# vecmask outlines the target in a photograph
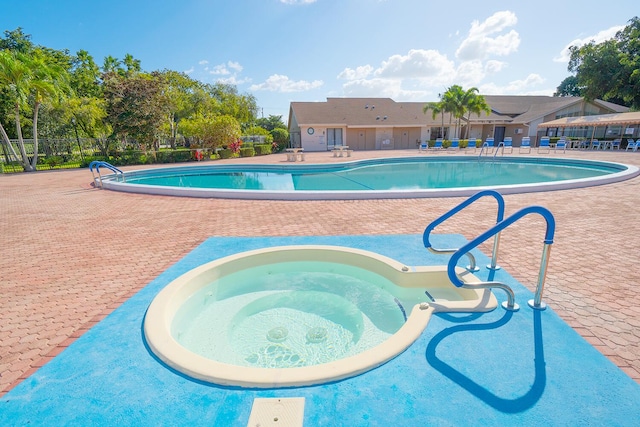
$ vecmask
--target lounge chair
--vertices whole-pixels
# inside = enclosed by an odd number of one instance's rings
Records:
[[[530,153],[531,151],[530,137],[523,137],[519,148],[519,153],[521,153],[524,151],[522,150],[527,150],[527,153]]]
[[[449,147],[448,150],[458,151],[459,149],[459,139],[457,138],[453,138]]]
[[[595,139],[591,141],[591,149],[593,150],[597,150],[601,148],[601,143],[596,139]]]
[[[636,142],[633,141],[633,139],[628,139],[627,144],[625,151],[629,151],[630,150],[634,152],[638,150],[640,142],[640,139],[636,140]]]
[[[489,154],[493,153],[494,145],[495,141],[493,137],[487,137],[485,140],[485,141],[482,146],[483,149],[486,149],[486,153]]]
[[[440,151],[443,147],[443,139],[441,138],[437,138],[434,144],[434,146],[429,148],[431,150]]]
[[[469,140],[468,138],[467,146],[465,150],[466,151],[471,151],[475,152],[477,147],[477,140],[474,138],[470,138]]]
[[[588,140],[584,140],[580,142],[578,146],[579,149],[589,149],[590,147],[590,141]]]
[[[505,137],[503,143],[503,152],[506,153],[512,153],[513,149],[512,141],[512,137]]]
[[[419,152],[425,151],[425,153],[428,149],[428,142],[426,141],[422,141],[424,142],[420,142],[419,148]]]
[[[562,152],[566,152],[566,150],[567,142],[565,138],[562,138],[557,141],[555,146],[554,148],[554,152],[558,152],[556,151],[562,150]]]
[[[620,149],[622,140],[620,139],[614,139],[611,143],[610,148],[612,149],[610,150]]]
[[[539,146],[537,148],[539,154],[541,151],[542,150],[546,150],[546,154],[550,152],[550,138],[548,137],[541,137],[539,144]]]

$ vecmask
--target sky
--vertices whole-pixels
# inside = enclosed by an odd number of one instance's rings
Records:
[[[552,95],[564,78],[568,77],[568,46],[609,39],[640,11],[636,0],[586,1],[576,2],[541,0],[528,2],[498,1],[452,2],[447,0],[32,0],[0,0],[0,29],[4,32],[21,27],[34,43],[56,49],[67,49],[72,55],[82,49],[90,53],[99,66],[108,54],[122,60],[127,53],[140,60],[143,71],[170,69],[186,73],[192,78],[207,83],[223,82],[235,85],[239,92],[256,96],[260,116],[279,115],[287,122],[290,102],[323,101],[331,97],[387,97],[397,101],[432,102],[451,85],[457,84],[466,89],[477,87],[482,95]]]

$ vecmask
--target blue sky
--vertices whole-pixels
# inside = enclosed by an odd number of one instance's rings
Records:
[[[324,101],[328,97],[389,97],[397,101],[435,101],[448,86],[460,83],[465,89],[475,86],[485,95],[551,95],[562,80],[569,75],[567,49],[570,45],[609,38],[638,14],[637,0],[568,2],[541,0],[529,2],[499,1],[453,2],[445,0],[149,0],[5,0],[0,8],[0,29],[4,31],[22,27],[35,43],[74,53],[81,49],[87,50],[100,66],[107,55],[122,59],[127,52],[140,60],[144,71],[168,69],[185,72],[193,78],[210,83],[220,81],[235,84],[240,92],[254,94],[263,115],[282,115],[286,123],[290,101]]]

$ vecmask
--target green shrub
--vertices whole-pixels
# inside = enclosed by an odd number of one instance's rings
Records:
[[[254,146],[256,153],[256,155],[264,155],[271,154],[272,152],[272,144],[259,144]]]
[[[157,153],[157,163],[169,163],[186,162],[192,159],[192,154],[191,150],[187,149],[179,149],[175,150],[162,150]]]
[[[55,167],[63,164],[64,163],[64,159],[60,156],[50,156],[45,159],[44,162],[50,169],[54,169]]]
[[[234,152],[230,149],[222,149],[218,151],[218,153],[221,159],[227,159],[233,157]]]
[[[241,157],[251,157],[255,156],[256,153],[254,147],[242,147],[239,152]]]

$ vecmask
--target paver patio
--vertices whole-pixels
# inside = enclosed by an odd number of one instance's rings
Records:
[[[0,232],[3,242],[0,253],[0,396],[68,346],[71,342],[209,236],[278,236],[421,233],[429,222],[465,198],[340,201],[256,201],[182,198],[119,193],[92,188],[88,169],[0,175]],[[569,324],[636,381],[640,382],[640,296],[635,290],[640,274],[635,267],[640,249],[640,222],[637,218],[640,195],[640,177],[625,182],[582,189],[505,196],[507,214],[534,203],[550,208],[557,220],[557,232],[551,255],[544,298]],[[537,279],[544,232],[543,219],[528,216],[502,233],[499,262],[513,277],[533,290]],[[489,227],[495,219],[495,203],[481,201],[439,227],[436,232],[459,233],[470,239]],[[354,152],[351,158],[333,158],[331,153],[307,153],[306,162],[333,162],[385,156],[418,156],[417,150],[396,151]],[[597,159],[640,165],[640,153],[570,151],[565,157]],[[286,156],[282,155],[220,161],[230,163],[286,163]],[[490,254],[490,246],[482,249]]]

